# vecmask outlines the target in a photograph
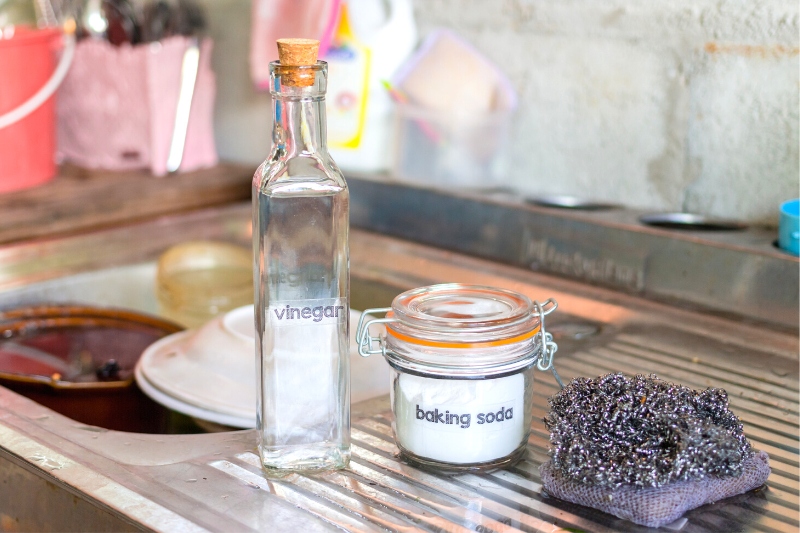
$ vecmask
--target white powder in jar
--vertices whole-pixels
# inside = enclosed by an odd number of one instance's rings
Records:
[[[399,444],[408,451],[418,456],[446,463],[461,464],[488,462],[505,457],[515,451],[527,436],[529,423],[524,415],[525,380],[522,373],[500,378],[479,380],[436,379],[402,373],[397,376],[393,389],[393,397],[396,437]]]

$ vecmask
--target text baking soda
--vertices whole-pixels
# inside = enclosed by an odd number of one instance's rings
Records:
[[[485,471],[509,465],[524,455],[530,430],[534,373],[546,345],[555,348],[547,335],[541,335],[544,316],[557,306],[551,299],[543,306],[518,293],[497,288],[457,284],[445,284],[416,289],[399,295],[390,308],[364,311],[364,316],[384,311],[387,318],[360,322],[358,335],[359,352],[362,356],[381,353],[392,367],[391,404],[394,416],[393,429],[396,443],[405,458],[417,464],[452,471]],[[369,325],[376,322],[385,323],[387,335],[380,339],[369,336]]]

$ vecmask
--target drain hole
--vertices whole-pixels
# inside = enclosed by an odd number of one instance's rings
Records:
[[[716,219],[710,218],[700,215],[685,213],[659,213],[640,216],[640,222],[646,225],[670,229],[674,229],[690,231],[725,231],[742,230],[747,228],[746,224],[734,220]]]
[[[563,209],[584,210],[606,210],[619,208],[620,206],[616,204],[606,203],[582,199],[574,196],[564,195],[551,195],[528,198],[526,198],[526,202],[539,206]]]
[[[600,331],[600,327],[594,324],[581,322],[565,322],[561,323],[553,324],[547,328],[547,331],[553,335],[554,339],[559,340],[579,340],[588,338],[597,335]]]

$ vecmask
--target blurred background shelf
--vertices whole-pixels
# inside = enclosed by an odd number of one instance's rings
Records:
[[[112,172],[86,169],[64,164],[55,180],[38,187],[0,195],[0,244],[65,234],[89,231],[106,227],[126,224],[153,217],[249,200],[251,196],[251,181],[254,170],[251,166],[224,163],[207,169],[161,177],[156,177],[145,171]]]

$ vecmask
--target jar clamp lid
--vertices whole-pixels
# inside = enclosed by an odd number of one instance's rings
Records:
[[[357,336],[359,354],[363,357],[378,354],[383,355],[391,365],[405,370],[443,378],[476,379],[514,372],[534,364],[542,371],[551,370],[561,386],[561,381],[553,365],[553,356],[558,347],[545,328],[545,317],[557,308],[557,301],[549,299],[543,303],[535,302],[517,292],[492,287],[452,283],[417,288],[398,295],[390,307],[364,310],[358,325]],[[370,336],[369,327],[374,324],[385,324],[386,337]],[[372,314],[385,314],[385,318],[372,318]]]

